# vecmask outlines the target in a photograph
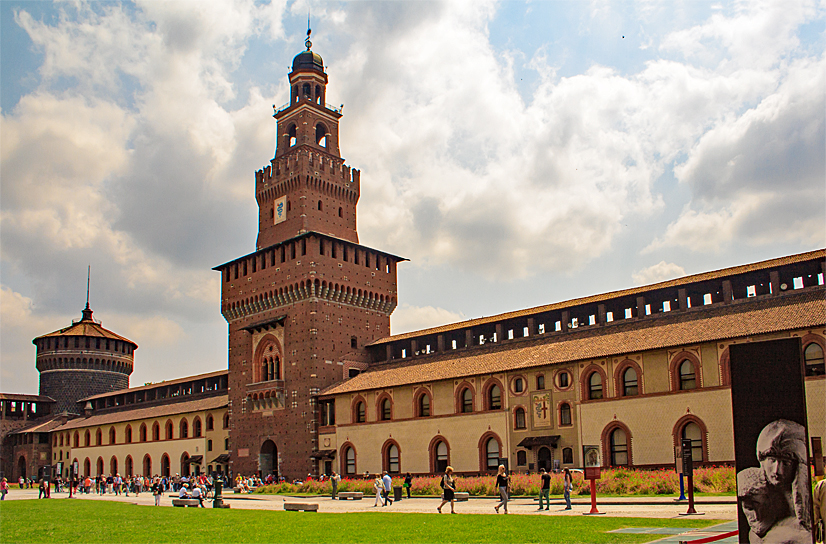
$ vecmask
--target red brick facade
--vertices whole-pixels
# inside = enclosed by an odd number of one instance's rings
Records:
[[[259,229],[256,252],[216,267],[222,274],[222,313],[229,323],[230,449],[235,474],[278,473],[290,479],[319,473],[311,454],[318,449],[317,438],[318,416],[315,395],[321,390],[348,377],[348,372],[365,367],[369,360],[365,344],[390,335],[390,315],[396,305],[396,263],[403,259],[359,245],[356,229],[356,206],[360,193],[359,172],[345,165],[338,148],[338,124],[341,112],[324,104],[327,78],[320,57],[307,50],[296,57],[290,77],[291,102],[275,114],[277,122],[276,153],[269,166],[255,173],[256,199],[259,205]]]

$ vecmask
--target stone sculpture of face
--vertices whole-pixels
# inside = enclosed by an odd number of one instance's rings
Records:
[[[759,462],[764,472],[767,480],[770,484],[775,486],[786,487],[794,480],[796,473],[797,463],[790,459],[781,457],[767,456]]]

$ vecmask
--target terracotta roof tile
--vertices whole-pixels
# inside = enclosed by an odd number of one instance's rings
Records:
[[[45,335],[40,336],[34,339],[33,342],[45,338],[71,336],[83,336],[105,338],[123,341],[132,344],[137,347],[136,343],[105,328],[97,322],[91,321],[83,320],[64,328]]]
[[[479,348],[413,358],[373,366],[353,378],[322,391],[322,395],[331,395],[493,373],[551,364],[564,363],[699,343],[826,325],[826,304],[823,287],[816,287],[803,292],[757,300],[748,300],[709,309],[699,309],[603,327],[589,327],[573,332],[552,334],[516,345],[512,343],[494,344]]]
[[[551,311],[639,294],[659,289],[670,288],[698,282],[708,281],[734,275],[777,267],[807,261],[826,258],[826,249],[822,249],[789,256],[687,276],[654,284],[589,296],[486,317],[477,318],[461,322],[395,335],[377,340],[368,345],[374,346],[411,338],[447,332],[509,319],[528,316],[544,312]]]
[[[225,394],[196,400],[145,407],[138,405],[130,405],[120,410],[92,416],[87,418],[79,418],[69,421],[64,425],[56,429],[56,431],[63,431],[95,425],[103,425],[135,420],[168,416],[176,414],[221,408],[228,406],[228,396]]]
[[[215,377],[228,374],[228,370],[221,370],[208,373],[180,378],[171,380],[158,382],[130,388],[95,395],[77,400],[80,402],[102,398],[110,397],[116,395],[152,389],[162,386],[174,385],[182,383]]]
[[[25,401],[47,403],[52,403],[57,402],[52,398],[48,396],[28,394],[0,393],[0,400],[19,401]]]
[[[64,423],[65,416],[53,416],[46,420],[37,421],[31,426],[15,431],[9,434],[23,434],[37,432],[49,432],[59,427]]]

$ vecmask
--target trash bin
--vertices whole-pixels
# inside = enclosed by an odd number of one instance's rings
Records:
[[[400,486],[394,486],[393,489],[394,495],[393,500],[396,501],[401,501],[402,499],[402,494],[403,488]]]

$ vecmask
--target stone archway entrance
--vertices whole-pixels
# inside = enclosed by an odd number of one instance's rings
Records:
[[[259,456],[259,467],[260,477],[263,478],[271,474],[277,477],[278,476],[276,463],[277,453],[277,448],[272,440],[267,440],[262,444]]]
[[[550,472],[552,467],[552,455],[550,449],[546,447],[540,447],[537,453],[537,469],[540,470],[543,468],[548,472]]]

